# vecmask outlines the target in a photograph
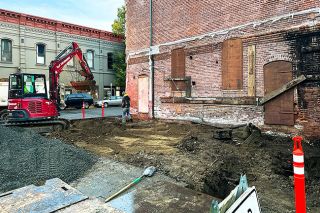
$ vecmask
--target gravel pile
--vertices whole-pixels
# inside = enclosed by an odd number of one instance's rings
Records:
[[[97,162],[98,158],[87,152],[57,140],[48,139],[37,134],[30,130],[19,128],[8,128],[0,125],[0,192],[4,192],[32,184],[42,184],[45,180],[53,178],[59,178],[68,183],[73,181],[80,177]]]

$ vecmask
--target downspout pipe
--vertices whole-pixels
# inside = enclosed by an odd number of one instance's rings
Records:
[[[150,0],[150,8],[149,6],[150,12],[149,10],[150,18],[150,42],[149,57],[150,75],[150,96],[152,108],[152,119],[156,118],[155,117],[154,108],[155,99],[155,95],[154,88],[155,88],[154,83],[154,58],[152,54],[153,38],[153,0]]]

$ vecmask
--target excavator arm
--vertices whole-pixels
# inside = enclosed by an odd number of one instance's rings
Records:
[[[75,57],[79,62],[82,69],[81,71],[77,71],[79,72],[81,76],[85,77],[85,81],[82,82],[71,82],[72,86],[76,88],[78,83],[81,85],[81,88],[89,88],[95,85],[94,77],[88,65],[78,44],[74,42],[73,42],[68,46],[52,61],[51,62],[49,67],[50,89],[50,99],[57,104],[59,103],[59,88],[58,84],[60,75],[63,70],[64,66],[71,60]]]

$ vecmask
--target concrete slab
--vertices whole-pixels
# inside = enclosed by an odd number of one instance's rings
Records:
[[[112,207],[100,200],[95,198],[91,198],[89,199],[88,199],[70,206],[63,209],[56,212],[58,213],[123,213],[123,212]]]
[[[129,213],[134,212],[176,212],[208,212],[213,197],[185,188],[183,184],[178,183],[169,177],[157,173],[152,177],[143,179],[142,181],[110,202],[104,203],[105,199],[113,194],[142,174],[144,169],[113,161],[109,159],[101,158],[83,177],[74,182],[69,185],[58,179],[47,180],[44,186],[37,186],[31,185],[5,193],[0,195],[0,206],[1,212],[17,212],[42,213],[57,212],[61,213],[86,212],[92,213],[99,212],[109,212],[116,213],[125,212]]]
[[[127,213],[136,212],[208,212],[210,208],[211,202],[214,198],[210,196],[185,188],[185,184],[178,183],[174,180],[166,176],[156,173],[154,177],[146,178],[126,192],[108,203],[111,206]],[[71,185],[83,193],[91,197],[98,197],[103,200],[112,195],[143,173],[144,169],[113,161],[109,159],[101,158],[99,162],[92,167],[83,178],[79,179],[75,182],[71,183]]]
[[[89,198],[56,177],[55,179],[46,180],[46,182],[43,186],[39,186],[31,185],[8,192],[0,195],[0,208],[1,212],[12,213],[49,213],[53,212],[66,213],[75,213],[73,212],[82,213],[98,213],[96,212],[120,213],[122,212],[110,206],[102,201],[95,198]]]

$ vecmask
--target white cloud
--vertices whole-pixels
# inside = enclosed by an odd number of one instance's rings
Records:
[[[1,8],[20,12],[49,18],[72,23],[100,29],[105,30],[111,31],[111,25],[116,17],[117,13],[117,9],[124,4],[124,0],[64,0],[62,1],[50,0],[43,2],[36,0],[23,1],[15,0],[8,1],[4,0],[0,0],[0,6]]]

